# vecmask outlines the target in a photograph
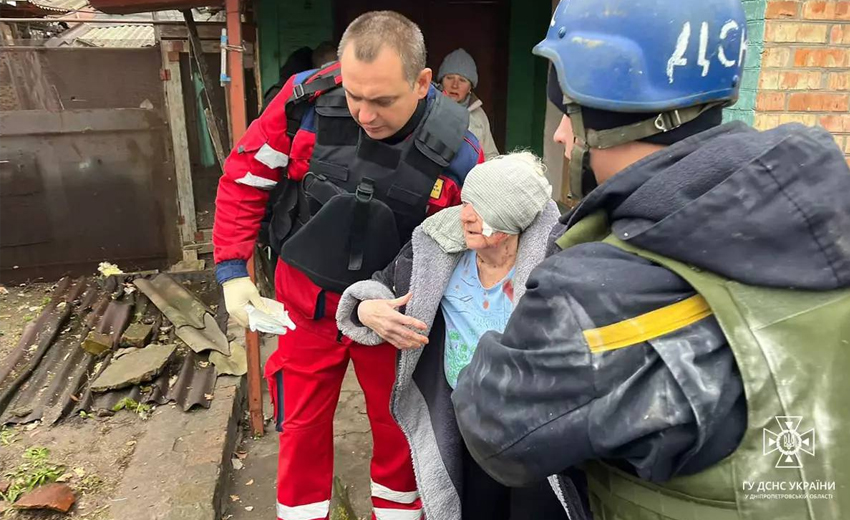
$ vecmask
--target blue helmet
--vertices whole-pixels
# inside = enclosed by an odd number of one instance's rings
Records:
[[[570,158],[569,177],[570,196],[578,200],[596,185],[589,163],[591,150],[611,147],[669,132],[701,117],[703,113],[733,102],[738,97],[746,48],[746,20],[740,0],[562,0],[556,9],[545,39],[534,48],[533,53],[551,60],[563,100],[559,105],[569,116],[575,139]],[[625,113],[647,113],[642,121],[602,130],[585,127],[584,118],[588,109]]]
[[[746,19],[740,0],[562,0],[555,11],[546,38],[534,48],[533,53],[552,61],[563,94],[577,105],[616,112],[657,112],[738,99],[746,45]]]

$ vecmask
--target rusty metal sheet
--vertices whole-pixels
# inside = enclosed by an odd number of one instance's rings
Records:
[[[178,375],[178,379],[172,387],[170,387],[167,395],[169,399],[181,404],[183,411],[189,411],[195,404],[209,409],[211,397],[214,393],[216,374],[214,366],[199,355],[190,351],[185,360]]]
[[[204,314],[204,321],[205,325],[203,329],[198,329],[188,326],[178,328],[176,332],[177,336],[189,346],[195,353],[200,353],[209,350],[219,352],[225,356],[230,356],[230,347],[225,334],[219,329],[215,319],[211,313]]]
[[[159,275],[151,281],[144,279],[138,279],[133,282],[169,320],[177,328],[176,335],[194,351],[199,353],[208,350],[214,350],[226,355],[230,355],[229,343],[225,335],[218,326],[211,312],[203,303],[184,287],[167,274],[163,273]]]
[[[190,326],[199,329],[206,327],[203,317],[207,312],[207,308],[181,285],[175,281],[170,275],[163,273],[151,280],[140,278],[133,282],[169,320],[176,327]]]
[[[214,367],[201,356],[190,350],[184,350],[170,366],[152,382],[125,389],[92,395],[81,403],[80,409],[90,410],[94,412],[101,410],[110,411],[123,399],[128,398],[140,403],[163,405],[172,402],[186,412],[196,406],[209,409],[211,402],[208,397],[213,396],[217,376]]]
[[[110,392],[97,396],[90,394],[89,384],[111,363],[113,352],[109,352],[104,359],[96,359],[81,348],[81,342],[91,330],[114,334],[117,339],[130,322],[147,323],[159,331],[155,338],[173,342],[177,333],[143,292],[126,290],[125,284],[132,278],[111,277],[106,280],[64,278],[57,284],[50,301],[35,321],[26,328],[18,345],[8,357],[0,362],[0,424],[21,424],[40,420],[52,425],[80,410],[109,409],[126,396],[141,402],[162,404],[173,402],[186,411],[196,406],[207,408],[215,387],[216,373],[206,354],[199,355],[184,346],[155,381],[118,392]],[[194,288],[212,284],[211,273],[207,273],[208,280],[190,278]],[[211,315],[205,313],[206,329],[218,329]],[[208,297],[218,293],[209,292]]]
[[[0,383],[0,423],[12,423],[27,422],[40,419],[45,407],[55,407],[58,402],[56,393],[67,386],[65,382],[57,378],[57,374],[68,377],[63,368],[80,339],[74,336],[86,327],[76,313],[80,306],[74,304],[83,288],[82,283],[73,283],[67,277],[59,283],[52,297],[35,322],[33,333],[23,336],[18,348],[3,365],[2,372],[4,376]]]
[[[110,336],[113,340],[112,345],[113,349],[116,347],[122,334],[129,324],[132,310],[134,306],[134,302],[128,302],[110,301],[107,305],[106,309],[103,315],[99,320],[95,330],[100,333]]]

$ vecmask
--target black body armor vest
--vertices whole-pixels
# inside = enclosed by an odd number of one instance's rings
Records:
[[[305,273],[316,284],[326,290],[341,292],[353,283],[366,279],[392,262],[403,244],[410,240],[413,229],[425,219],[429,199],[438,177],[449,164],[463,143],[468,124],[468,112],[449,98],[439,95],[430,104],[420,122],[409,137],[394,145],[370,139],[354,120],[348,109],[343,88],[338,86],[329,88],[313,99],[316,116],[316,139],[308,171],[300,183],[292,183],[277,191],[270,228],[271,247],[278,246],[281,259]],[[287,115],[290,125],[295,122],[289,111],[306,112],[294,97],[287,103]],[[296,94],[309,95],[309,89],[297,89]],[[292,137],[298,129],[287,128]]]

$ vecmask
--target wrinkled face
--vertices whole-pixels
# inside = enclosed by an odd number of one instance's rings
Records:
[[[471,82],[462,76],[457,74],[447,74],[442,80],[441,84],[443,88],[443,90],[449,97],[458,102],[465,100],[472,88]]]
[[[470,203],[463,203],[460,217],[464,232],[464,239],[469,250],[480,250],[485,249],[499,245],[507,238],[507,234],[500,232],[495,232],[489,237],[483,235],[483,220]]]
[[[426,97],[432,76],[431,70],[426,68],[422,70],[413,85],[405,78],[400,56],[392,48],[384,46],[373,61],[369,63],[358,60],[355,55],[356,40],[347,45],[340,60],[341,69],[348,107],[353,117],[370,138],[378,140],[390,137],[399,131],[411,118],[420,99]]]

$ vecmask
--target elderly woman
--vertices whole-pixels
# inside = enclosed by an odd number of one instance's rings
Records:
[[[475,61],[464,49],[457,49],[446,56],[439,69],[437,79],[440,89],[448,96],[463,106],[467,107],[470,114],[469,129],[478,139],[482,147],[487,161],[499,155],[493,139],[489,120],[483,109],[483,102],[471,91],[478,85],[478,73]]]
[[[392,264],[369,280],[352,285],[343,295],[337,313],[338,326],[345,335],[363,344],[376,345],[388,341],[401,350],[390,410],[409,441],[419,490],[426,518],[443,520],[498,519],[552,519],[567,518],[556,497],[545,482],[534,488],[509,490],[487,476],[468,454],[458,430],[450,396],[473,356],[480,336],[490,329],[502,332],[533,268],[544,259],[548,234],[559,218],[541,162],[529,152],[502,156],[477,166],[468,174],[461,196],[464,205],[442,211],[423,222]]]

